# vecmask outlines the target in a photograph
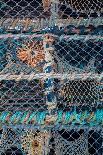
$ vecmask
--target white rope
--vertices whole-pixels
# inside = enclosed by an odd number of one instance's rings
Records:
[[[101,80],[103,77],[103,73],[99,74],[85,73],[78,74],[74,73],[70,74],[62,74],[50,73],[46,73],[34,74],[34,73],[27,75],[22,73],[18,75],[14,75],[7,73],[9,74],[1,74],[0,77],[0,81],[5,80],[14,80],[18,81],[24,79],[28,80],[39,79],[55,78],[62,79],[75,80],[79,80],[94,79]]]
[[[60,40],[64,39],[73,40],[88,40],[92,39],[96,40],[100,39],[103,40],[103,36],[99,35],[91,35],[93,36],[89,35],[79,35],[75,34],[77,35],[63,35],[59,38]],[[46,35],[44,34],[36,34],[30,35],[16,34],[2,34],[1,36],[0,34],[0,39],[12,38],[16,39],[23,38],[42,38]],[[58,36],[56,35],[54,35],[50,33],[47,33],[54,37],[58,38]]]
[[[21,37],[22,37],[26,38],[24,37],[33,38],[37,37],[35,38],[42,37],[44,35],[42,34],[35,34],[31,35],[19,34],[12,34],[8,33],[10,34],[4,34],[0,35],[0,39],[5,38],[13,38],[17,39]]]
[[[77,40],[84,40],[84,41],[92,39],[96,40],[100,39],[103,40],[103,37],[99,35],[98,36],[94,35],[90,36],[92,35],[79,35],[75,34],[77,35],[65,35],[61,36],[62,38],[63,39],[74,40],[72,39]]]
[[[91,24],[95,26],[98,26],[103,24],[103,19],[102,17],[92,18],[87,19],[81,18],[75,19],[71,17],[67,18],[69,19],[56,19],[55,24],[59,26],[61,25],[64,26],[71,24],[70,25],[80,26],[78,25],[82,25],[89,26],[87,25]],[[15,20],[11,18],[7,19],[9,18],[4,18],[0,19],[0,27],[5,27],[6,25],[6,28],[10,30],[15,29],[16,29],[17,26],[22,25],[23,27],[24,30],[26,26],[26,21],[28,18],[23,19],[25,20],[19,19],[17,21],[17,17]],[[35,19],[35,18],[33,19],[29,19],[29,21],[27,27],[27,28],[31,26],[32,26],[34,30],[39,30],[45,28],[47,26],[49,26],[50,27],[52,23],[52,21],[51,20],[47,22],[46,20],[42,18],[41,20]],[[16,23],[15,24],[15,25],[12,24]]]

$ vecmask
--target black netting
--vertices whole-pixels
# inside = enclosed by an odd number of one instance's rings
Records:
[[[103,48],[103,4],[101,0],[22,0],[0,0],[0,155],[102,155],[103,131],[102,127],[103,125]]]

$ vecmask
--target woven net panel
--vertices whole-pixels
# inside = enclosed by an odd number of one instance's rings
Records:
[[[94,72],[101,73],[102,71],[103,65],[102,67],[103,61],[103,54],[102,49],[103,51],[103,46],[102,41],[94,41],[89,40],[85,42],[72,40],[67,42],[63,41],[56,42],[55,47],[55,52],[52,54],[56,57],[55,58],[57,65],[58,72],[64,72],[68,73],[75,72],[79,73],[88,72]],[[0,53],[1,57],[0,67],[1,73],[5,73],[10,72],[21,73],[19,72],[29,73],[33,71],[38,72],[43,72],[43,65],[45,61],[45,54],[42,45],[42,41],[39,41],[39,39],[35,40],[35,37],[34,39],[30,39],[26,38],[26,43],[23,38],[15,39],[7,38],[9,39],[1,39],[0,45],[1,45]],[[69,28],[68,28],[66,33],[68,34],[69,32]],[[16,70],[14,69],[12,68],[16,68]],[[1,70],[5,69],[4,70],[4,71]]]
[[[13,129],[9,127],[5,127],[5,129],[3,128],[1,139],[0,149],[0,153],[2,154],[13,153],[13,152],[19,154],[17,153],[23,154],[21,147],[20,140],[21,142],[20,137],[21,132],[20,134],[21,131],[18,129],[14,130],[16,129],[13,130]]]
[[[0,154],[3,155],[21,155],[19,154],[28,155],[102,155],[102,141],[103,133],[102,129],[103,101],[103,46],[102,37],[103,33],[102,26],[103,22],[102,17],[102,11],[103,5],[101,0],[54,0],[1,0],[0,3],[0,128]]]
[[[74,105],[79,107],[80,108],[87,106],[92,107],[92,106],[97,107],[98,103],[102,104],[101,103],[100,99],[100,95],[102,91],[100,87],[98,86],[103,82],[98,82],[98,80],[97,79],[93,80],[90,76],[86,78],[87,74],[90,72],[91,76],[97,74],[101,75],[102,71],[103,52],[102,51],[102,41],[97,41],[89,39],[87,40],[82,41],[80,38],[76,40],[75,39],[71,37],[72,38],[67,38],[61,41],[58,41],[55,45],[55,50],[54,54],[57,66],[57,71],[62,77],[62,78],[58,83],[59,92],[58,99],[58,107],[60,107],[66,109],[63,107],[69,106],[67,107],[72,106]],[[70,33],[70,29],[66,29],[65,33],[66,35]],[[80,80],[79,77],[80,74],[84,75]]]
[[[84,155],[88,154],[87,149],[88,151],[87,147],[88,149],[87,138],[86,140],[87,135],[79,135],[79,133],[77,133],[80,137],[76,140],[74,139],[73,141],[69,141],[69,140],[63,138],[63,133],[61,136],[60,133],[57,132],[55,135],[56,136],[55,139],[55,143],[57,147],[56,148],[56,155],[68,155],[66,154],[70,155],[68,154],[72,155],[76,154],[79,155],[84,154]],[[73,137],[73,135],[70,136]],[[69,131],[64,131],[67,132]]]
[[[38,40],[39,39],[35,40],[35,38],[30,39],[30,41],[29,42],[29,38],[27,38],[23,37],[25,38],[20,38],[16,39],[12,38],[3,39],[2,41],[2,38],[0,43],[1,47],[1,51],[0,49],[1,57],[1,63],[0,67],[1,73],[3,73],[5,74],[9,72],[9,73],[14,74],[20,74],[22,72],[26,74],[29,74],[34,71],[35,73],[39,72],[43,72],[43,64],[45,60],[45,55],[43,51],[43,48],[42,41]],[[23,41],[23,39],[26,39],[26,41]]]
[[[103,7],[102,1],[100,0],[91,0],[93,1],[88,0],[84,1],[85,0],[79,0],[81,1],[77,0],[76,1],[74,0],[67,0],[67,2],[74,10],[82,12],[88,12],[86,11],[91,12],[98,12],[103,11],[102,9]]]
[[[85,131],[83,129],[77,130],[79,131],[72,129],[73,130],[63,129],[62,130],[58,130],[53,132],[53,135],[54,139],[52,143],[53,147],[54,145],[55,150],[55,154],[57,155],[61,154],[59,155],[75,155],[73,154],[81,155],[81,154],[85,155],[89,154],[88,155],[94,154],[93,155],[101,154],[102,143],[101,142],[102,135],[100,136],[101,131],[97,131],[94,129],[95,130]],[[95,139],[94,141],[92,140]]]
[[[87,106],[92,110],[92,107],[98,108],[98,105],[102,106],[102,84],[101,80],[102,72],[102,63],[103,59],[102,48],[102,41],[96,41],[92,40],[84,41],[78,40],[78,41],[74,39],[70,41],[66,40],[67,41],[60,41],[56,40],[53,43],[53,49],[48,52],[48,56],[44,50],[43,41],[41,38],[30,37],[32,38],[22,36],[24,37],[13,38],[9,38],[1,39],[1,69],[0,76],[1,74],[0,91],[0,97],[1,111],[5,111],[14,110],[14,111],[19,110],[23,111],[33,110],[39,111],[48,109],[48,103],[53,103],[53,102],[57,105],[57,109],[53,110],[56,112],[59,108],[63,110],[66,108],[77,107],[81,110]],[[52,67],[55,74],[55,78],[53,81],[50,76],[47,80],[43,79],[45,74],[44,66],[48,65],[46,61],[47,58],[52,58],[53,63],[47,67],[49,71]],[[51,93],[48,93],[49,87],[52,88]],[[55,95],[55,102],[52,100]],[[51,45],[51,42],[46,45],[48,46]],[[96,74],[98,76],[95,78]],[[97,79],[100,78],[100,80]]]
[[[89,15],[90,16],[94,16],[92,15],[96,16],[97,13],[97,15],[103,11],[103,5],[101,0],[91,0],[93,1],[88,0],[84,1],[85,0],[79,0],[81,1],[77,0],[76,1],[74,0],[60,0],[61,6],[61,11],[63,8],[64,13],[64,17],[68,16],[68,14],[71,16],[75,15],[73,16],[77,17],[78,15],[83,16],[85,17]]]
[[[103,8],[101,0],[85,1],[78,1],[80,0],[75,1],[67,0],[69,1],[61,0],[63,1],[56,0],[58,1],[48,0],[38,0],[40,1],[34,0],[31,1],[27,0],[2,0],[4,1],[0,1],[0,23],[1,27],[0,29],[0,33],[6,33],[10,32],[15,33],[40,33],[44,32],[42,30],[48,27],[52,27],[56,25],[64,25],[65,27],[65,21],[67,25],[67,23],[71,23],[76,25],[81,22],[81,23],[85,24],[86,21],[83,18],[87,19],[87,23],[98,25],[103,23],[102,16],[102,8]],[[90,18],[89,19],[90,16],[94,18],[94,21],[89,20]],[[73,19],[77,19],[77,22],[73,21]],[[64,20],[67,19],[67,21]]]
[[[97,128],[91,129],[72,129],[56,129],[56,130],[53,128],[51,133],[46,131],[42,131],[29,129],[30,130],[25,129],[21,130],[22,129],[12,129],[8,128],[2,132],[4,132],[4,133],[1,140],[2,140],[2,145],[0,145],[1,150],[0,151],[0,152],[2,155],[7,154],[20,154],[35,155],[37,154],[42,155],[46,154],[53,155],[55,154],[56,155],[60,154],[67,155],[81,154],[86,155],[95,155],[102,154],[102,131],[100,128],[96,129]]]
[[[58,97],[59,102],[58,103],[58,107],[62,105],[63,106],[62,108],[68,107],[72,106],[70,107],[76,106],[82,109],[83,107],[87,107],[86,106],[91,108],[93,105],[95,108],[99,105],[96,103],[100,101],[99,94],[100,94],[100,90],[97,89],[97,85],[96,81],[90,80],[92,81],[86,80],[84,81],[80,80],[68,81],[68,79],[66,83],[65,81],[62,85],[61,83],[60,92],[58,96],[59,98]]]
[[[24,133],[26,134],[21,136],[23,137],[22,138],[21,143],[23,149],[26,154],[34,155],[32,154],[36,155],[36,154],[40,155],[44,154],[48,154],[49,150],[48,144],[49,146],[49,140],[50,136],[48,132],[46,131],[42,132],[38,131],[28,131]]]
[[[50,0],[45,1],[43,0],[37,0],[39,1],[35,0],[30,1],[28,0],[3,0],[4,1],[0,1],[1,7],[0,12],[1,10],[1,17],[8,18],[16,18],[14,17],[18,18],[16,17],[23,18],[32,18],[36,17],[41,18],[41,17],[45,18],[45,14],[46,16],[50,16],[49,8],[50,6]]]
[[[7,38],[6,40],[2,40],[1,43],[1,66],[0,71],[1,69],[1,75],[4,74],[8,74],[8,73],[12,75],[12,77],[15,75],[18,77],[19,74],[24,73],[22,74],[27,74],[30,79],[28,82],[27,78],[23,79],[20,76],[21,81],[16,82],[14,77],[14,79],[11,78],[10,80],[5,79],[4,81],[1,81],[0,88],[0,98],[1,110],[15,110],[19,109],[18,110],[22,109],[22,108],[26,110],[33,109],[33,107],[40,110],[41,109],[44,107],[45,109],[45,102],[44,85],[42,81],[38,79],[34,79],[30,77],[30,75],[33,71],[35,74],[38,73],[43,72],[43,67],[45,56],[43,52],[43,48],[42,43],[41,41],[32,39],[33,40],[29,42],[26,38],[26,42],[23,43],[23,38],[21,39],[13,39]],[[35,107],[34,105],[35,103]]]
[[[12,80],[8,81],[4,80],[5,81],[1,81],[0,92],[1,97],[0,98],[1,111],[5,110],[8,111],[15,111],[19,110],[23,111],[24,110],[28,111],[29,110],[33,110],[33,109],[37,111],[40,110],[46,110],[45,97],[44,90],[43,90],[39,80],[33,80],[29,82],[26,80],[22,80],[18,82],[16,82]]]
[[[2,139],[1,137],[2,145],[0,143],[0,149],[1,147],[0,153],[5,154],[11,153],[16,154],[20,154],[35,155],[39,154],[40,155],[48,154],[49,150],[49,140],[50,136],[49,132],[45,131],[34,130],[28,129],[30,130],[21,129],[17,129],[17,127],[15,131],[15,129],[10,129],[12,128],[8,127],[4,129],[3,128]]]
[[[59,9],[58,11],[68,15],[78,14],[77,15],[81,13],[86,13],[88,16],[91,13],[97,12],[98,13],[102,12],[103,5],[101,0],[95,0],[89,1],[91,0],[86,1],[82,0],[78,1],[80,0],[55,0],[57,1],[49,0],[31,0],[33,1],[25,0],[4,0],[0,2],[1,6],[1,16],[4,17],[14,18],[17,17],[21,18],[26,17],[24,18],[28,17],[32,18],[36,17],[41,18],[50,17],[52,11],[51,10],[51,4],[54,3],[58,4],[59,5]]]
[[[88,40],[86,40],[82,41],[81,38],[77,38],[77,40],[75,40],[76,38],[72,36],[71,38],[68,37],[64,39],[63,40],[61,36],[61,40],[63,41],[58,41],[55,45],[56,52],[54,53],[57,64],[58,72],[63,73],[74,73],[72,72],[79,73],[86,73],[90,72],[95,73],[102,73],[103,69],[102,71],[103,65],[102,67],[103,58],[103,54],[102,49],[103,51],[102,41],[97,41],[92,39],[92,40],[88,38]],[[65,35],[72,33],[71,29],[73,29],[73,27],[71,28],[67,27],[66,30]],[[85,40],[85,37],[84,38]]]

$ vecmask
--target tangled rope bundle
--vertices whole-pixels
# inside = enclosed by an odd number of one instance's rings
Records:
[[[45,57],[44,51],[43,48],[43,44],[40,40],[39,42],[34,41],[30,43],[26,43],[24,46],[24,47],[19,48],[18,52],[17,53],[17,57],[23,62],[27,64],[32,67],[36,67],[39,63],[44,61]]]

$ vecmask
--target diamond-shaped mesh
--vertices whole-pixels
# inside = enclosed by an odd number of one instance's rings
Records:
[[[102,0],[0,0],[0,155],[102,155],[103,139],[103,57],[103,4]]]

